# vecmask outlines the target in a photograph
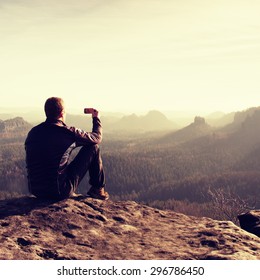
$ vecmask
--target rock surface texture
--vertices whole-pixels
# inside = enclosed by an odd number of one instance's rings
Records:
[[[0,259],[85,259],[105,260],[110,259],[140,259],[144,260],[153,259],[172,259],[191,260],[198,259],[202,260],[209,259],[242,260],[260,259],[260,239],[256,236],[241,229],[229,221],[218,221],[207,218],[200,218],[188,216],[171,211],[163,211],[138,204],[131,201],[120,202],[106,201],[101,201],[79,196],[58,202],[44,201],[38,201],[33,198],[22,198],[0,201]]]

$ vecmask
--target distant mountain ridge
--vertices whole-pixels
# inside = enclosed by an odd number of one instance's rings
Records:
[[[194,118],[194,122],[185,127],[180,129],[177,124],[170,120],[161,112],[154,110],[149,112],[145,115],[140,116],[133,114],[121,117],[111,116],[101,116],[102,123],[105,133],[108,132],[119,132],[133,133],[157,131],[172,131],[164,137],[163,142],[167,142],[167,141],[179,143],[189,141],[196,138],[212,134],[213,132],[225,134],[230,134],[242,129],[242,130],[249,126],[254,130],[257,129],[258,124],[260,121],[257,115],[260,111],[260,107],[254,107],[243,111],[224,115],[218,114],[222,118],[226,118],[230,120],[233,118],[232,122],[220,128],[212,126],[208,123],[207,119],[197,116]],[[21,117],[16,117],[16,118],[5,120],[4,121],[0,120],[0,135],[5,138],[26,135],[32,126],[32,125]],[[72,125],[83,129],[87,131],[90,131],[92,127],[92,123],[91,118],[84,115],[72,115],[68,114],[66,120],[67,125]]]
[[[255,113],[256,112],[260,111],[260,105],[259,107],[255,107],[249,108],[243,111],[236,112],[232,114],[233,116],[233,121],[228,124],[221,129],[222,131],[227,132],[233,132],[238,129],[239,129],[241,125],[245,122],[247,118],[253,116]]]
[[[176,131],[172,132],[161,138],[162,143],[177,144],[188,142],[192,140],[206,136],[211,136],[215,138],[213,139],[225,138],[229,140],[233,143],[247,143],[250,145],[257,144],[260,140],[260,107],[253,107],[241,112],[233,113],[233,122],[230,123],[220,128],[212,126],[207,123],[206,119],[198,116],[194,118],[194,122],[187,126],[183,128]]]
[[[161,130],[173,130],[177,129],[177,125],[168,119],[165,115],[158,111],[149,111],[145,116],[138,116],[135,114],[130,115],[119,118],[112,116],[107,116],[101,117],[103,127],[105,132],[125,132],[129,133],[136,132],[163,131]],[[24,120],[22,117],[16,117],[5,121],[0,120],[0,135],[4,138],[10,138],[20,136],[25,136],[32,127],[33,125]],[[92,121],[90,116],[82,115],[72,115],[68,114],[66,118],[66,124],[70,126],[74,126],[78,127],[87,131],[91,131],[92,127]]]
[[[32,127],[32,125],[27,122],[21,117],[15,117],[17,118],[9,119],[4,121],[0,120],[0,132],[1,138],[8,138],[25,136]]]
[[[121,118],[118,122],[114,124],[114,130],[146,131],[167,130],[176,129],[177,125],[168,119],[167,118],[164,114],[158,111],[154,110],[153,111],[149,111],[146,115],[142,116],[138,116],[135,114]]]
[[[215,130],[208,124],[207,124],[205,119],[201,117],[197,116],[194,118],[194,122],[187,126],[175,132],[170,133],[165,136],[161,139],[162,143],[178,144],[192,140],[209,134],[213,132]]]
[[[175,123],[171,121],[162,113],[158,111],[154,110],[149,112],[145,115],[141,116],[137,116],[136,114],[127,115],[120,118],[113,117],[109,116],[101,116],[102,124],[105,132],[145,132],[154,131],[171,130],[175,130],[179,127]],[[67,115],[66,123],[69,125],[77,126],[83,129],[91,129],[92,122],[85,117],[87,116],[77,115]]]
[[[159,111],[155,110],[150,111],[145,115],[138,116],[137,114],[132,114],[121,117],[102,116],[101,118],[105,133],[106,132],[138,132],[161,131],[173,131],[167,137],[171,138],[174,134],[173,140],[175,139],[179,142],[189,140],[209,134],[215,131],[219,131],[225,133],[231,133],[239,129],[242,124],[248,117],[253,115],[255,111],[260,111],[260,107],[253,107],[242,111],[229,113],[227,114],[220,114],[220,113],[209,116],[209,120],[195,115],[194,122],[180,129],[178,124],[168,119],[164,114]],[[68,115],[66,122],[70,125],[78,126],[84,129],[91,129],[91,122],[85,118],[87,116]],[[214,120],[210,119],[213,116],[220,116]],[[200,118],[204,120],[200,124],[199,120]]]

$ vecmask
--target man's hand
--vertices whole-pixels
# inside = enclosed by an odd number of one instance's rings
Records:
[[[92,118],[96,117],[99,118],[100,114],[98,113],[100,112],[95,109],[93,109],[92,114]]]

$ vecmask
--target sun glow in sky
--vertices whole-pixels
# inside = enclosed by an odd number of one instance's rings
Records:
[[[95,107],[101,110],[126,112],[145,111],[153,109],[180,111],[234,111],[260,105],[260,1],[255,0],[89,0],[44,0],[0,0],[0,85],[1,107],[9,107],[30,106],[41,107],[49,96],[62,96],[69,108]]]

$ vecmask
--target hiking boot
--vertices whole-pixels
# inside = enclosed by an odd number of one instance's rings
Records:
[[[109,194],[105,191],[104,187],[103,187],[99,189],[92,187],[91,187],[87,194],[91,197],[94,198],[102,200],[108,200],[109,198]]]

